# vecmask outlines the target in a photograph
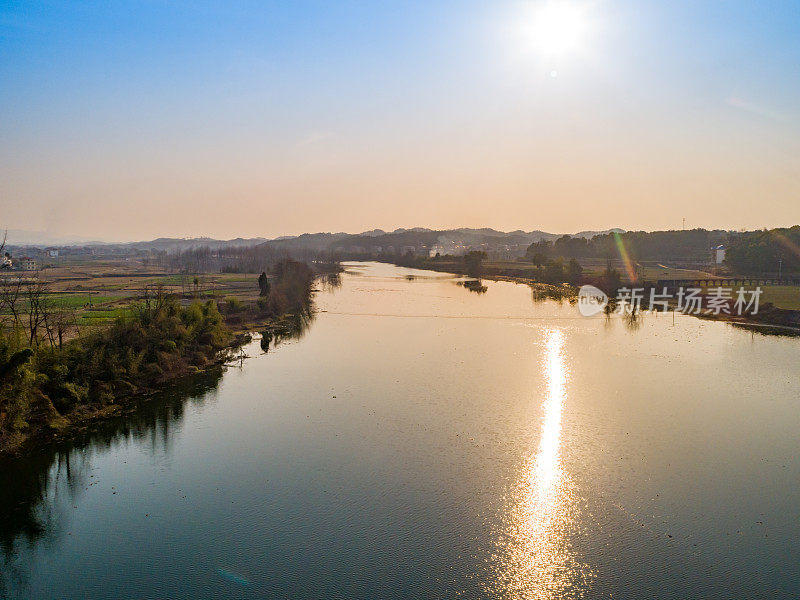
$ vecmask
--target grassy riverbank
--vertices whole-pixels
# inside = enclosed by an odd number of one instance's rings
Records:
[[[82,421],[112,413],[129,399],[151,393],[167,382],[193,374],[224,362],[232,350],[247,339],[242,333],[285,322],[290,315],[307,316],[311,310],[311,296],[315,273],[306,263],[287,260],[276,264],[270,284],[252,296],[197,300],[186,303],[178,296],[159,289],[140,298],[108,326],[95,328],[62,343],[49,343],[46,334],[29,339],[20,321],[0,331],[0,453],[14,452],[28,439],[55,435]]]
[[[0,451],[11,451],[30,437],[57,431],[93,414],[100,414],[126,398],[151,391],[161,383],[202,369],[217,361],[219,353],[230,344],[232,338],[214,301],[196,302],[183,308],[174,297],[159,294],[143,302],[130,317],[120,317],[109,327],[70,341],[59,348],[42,345],[21,348],[19,337],[14,331],[6,332],[0,340],[0,371],[2,379],[0,390]]]

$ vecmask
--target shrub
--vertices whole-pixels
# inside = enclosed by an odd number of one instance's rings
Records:
[[[226,312],[232,314],[238,313],[243,311],[245,307],[241,300],[235,297],[229,297],[225,299],[226,307]]]
[[[118,318],[109,329],[94,332],[59,348],[18,349],[18,344],[0,332],[0,447],[13,431],[26,428],[32,414],[46,415],[45,404],[62,415],[86,403],[102,404],[112,403],[118,395],[130,393],[175,374],[187,371],[190,363],[197,366],[204,364],[226,345],[229,335],[215,301],[197,302],[183,309],[176,299],[160,294],[154,298],[148,298],[126,318]]]

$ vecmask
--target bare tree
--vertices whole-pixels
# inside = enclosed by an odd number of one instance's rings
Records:
[[[9,312],[13,320],[12,326],[17,326],[20,322],[20,316],[23,280],[18,277],[14,278],[4,278],[0,284],[0,312]]]
[[[43,303],[44,308],[43,315],[43,324],[45,328],[46,334],[52,348],[58,347],[59,349],[63,347],[64,339],[71,329],[77,326],[75,318],[75,313],[62,303],[54,302],[48,300]]]
[[[153,315],[159,313],[165,305],[169,296],[161,283],[152,285],[145,285],[142,291],[142,302],[139,306],[135,308],[140,314]]]
[[[39,342],[39,330],[45,323],[49,309],[48,305],[49,301],[47,293],[47,284],[40,281],[26,281],[24,288],[25,299],[27,300],[29,342],[30,346],[38,346]]]

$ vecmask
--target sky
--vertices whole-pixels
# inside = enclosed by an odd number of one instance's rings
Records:
[[[359,232],[367,229],[476,227],[571,232],[611,228],[662,230],[697,227],[733,229],[790,226],[800,221],[800,2],[724,0],[683,1],[613,0],[304,2],[205,2],[165,1],[44,2],[0,0],[0,227],[121,241],[171,237],[267,237],[321,231]]]

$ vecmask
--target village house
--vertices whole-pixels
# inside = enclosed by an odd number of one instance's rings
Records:
[[[19,261],[19,265],[21,270],[26,271],[37,271],[37,264],[36,260],[32,257],[24,256]]]

